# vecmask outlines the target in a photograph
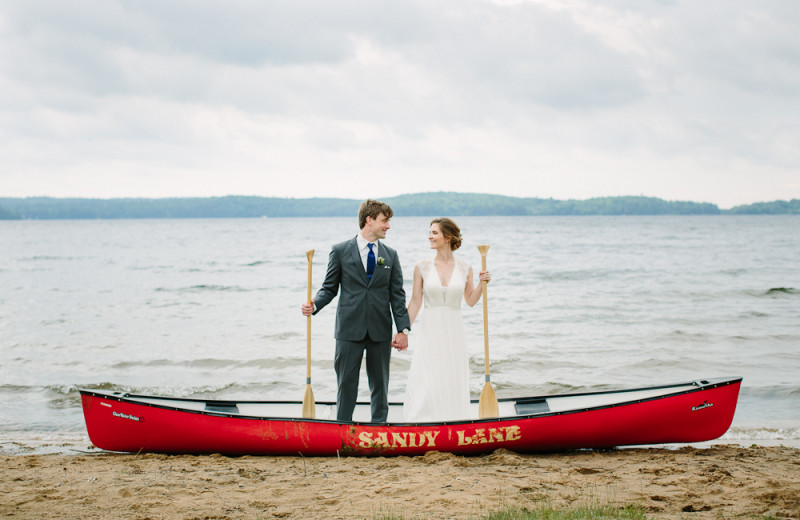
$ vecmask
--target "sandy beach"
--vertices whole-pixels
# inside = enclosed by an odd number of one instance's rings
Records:
[[[7,518],[234,519],[289,518],[322,519],[372,518],[389,513],[408,518],[468,519],[506,507],[534,507],[545,502],[558,507],[574,507],[592,503],[642,506],[652,518],[710,519],[729,518],[800,518],[800,450],[789,447],[719,445],[708,448],[648,448],[523,455],[503,450],[474,458],[435,452],[420,457],[362,458],[253,457],[134,455],[103,453],[2,456],[0,516]]]

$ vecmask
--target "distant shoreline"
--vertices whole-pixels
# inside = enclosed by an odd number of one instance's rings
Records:
[[[229,218],[255,218],[326,217],[349,216],[355,215],[362,199],[312,198],[305,199],[230,195],[222,197],[192,198],[125,198],[107,199],[38,197],[16,198],[0,198],[0,220],[121,219]],[[653,197],[633,196],[602,197],[583,200],[565,200],[534,198],[521,198],[498,195],[448,192],[429,192],[381,198],[391,205],[396,215],[411,216],[540,216],[711,215],[745,214],[752,215],[800,214],[800,200],[760,202],[724,210],[711,202],[671,201]]]

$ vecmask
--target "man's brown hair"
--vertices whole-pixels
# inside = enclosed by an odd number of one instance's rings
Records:
[[[359,225],[362,230],[365,226],[367,217],[371,217],[376,220],[382,212],[389,220],[393,215],[393,211],[389,205],[383,202],[371,199],[366,199],[361,205],[359,209]]]

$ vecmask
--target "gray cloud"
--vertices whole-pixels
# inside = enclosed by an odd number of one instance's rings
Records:
[[[0,140],[0,160],[5,166],[0,179],[22,194],[46,189],[48,179],[94,170],[174,172],[177,187],[191,171],[206,172],[209,194],[257,188],[260,174],[295,168],[310,176],[370,169],[396,172],[413,183],[453,174],[476,180],[490,170],[508,186],[526,186],[528,196],[585,196],[576,186],[613,186],[617,194],[634,193],[713,200],[713,186],[730,191],[725,200],[753,197],[749,172],[770,175],[781,195],[798,187],[789,177],[800,161],[796,114],[800,106],[800,12],[793,1],[663,1],[559,2],[546,0],[511,2],[467,0],[436,2],[258,2],[84,0],[76,2],[4,2],[0,7]],[[679,168],[686,171],[686,187],[659,178]],[[712,180],[695,197],[690,180],[702,175]],[[295,195],[308,187],[286,181],[282,193]],[[214,173],[226,169],[229,183],[213,182]],[[726,187],[726,171],[741,181]],[[25,176],[44,179],[25,188]],[[410,191],[387,183],[394,192]],[[320,182],[326,192],[337,187]],[[448,188],[445,181],[429,189]]]

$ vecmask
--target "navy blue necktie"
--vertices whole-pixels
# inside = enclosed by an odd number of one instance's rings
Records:
[[[369,251],[367,257],[367,264],[366,271],[369,279],[371,279],[373,275],[376,265],[376,259],[373,250],[373,243],[368,243]]]

